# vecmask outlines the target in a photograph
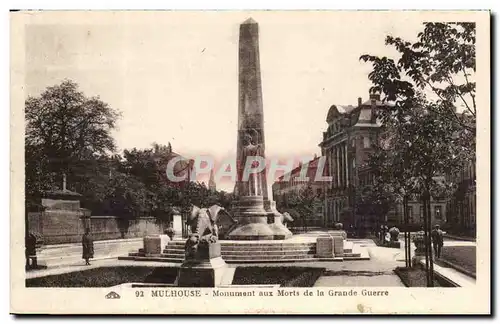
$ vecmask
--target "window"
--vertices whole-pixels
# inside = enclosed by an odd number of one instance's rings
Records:
[[[420,206],[420,221],[422,225],[424,221],[424,217],[423,206]]]
[[[371,144],[370,142],[370,138],[368,137],[364,137],[363,140],[363,144],[364,148],[370,148]]]
[[[408,219],[408,223],[412,223],[413,221],[413,206],[408,206],[407,213]]]
[[[442,218],[442,207],[441,205],[437,205],[436,207],[435,205],[435,219],[437,220],[441,220]]]

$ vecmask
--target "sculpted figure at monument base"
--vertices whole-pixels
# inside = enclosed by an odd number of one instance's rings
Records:
[[[177,281],[178,287],[216,287],[222,284],[223,277],[227,269],[227,265],[221,256],[221,246],[218,240],[218,230],[216,223],[218,213],[223,209],[216,204],[209,208],[199,208],[196,206],[192,206],[191,213],[187,221],[192,233],[185,243],[185,260],[179,270]]]

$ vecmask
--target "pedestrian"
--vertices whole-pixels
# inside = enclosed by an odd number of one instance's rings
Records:
[[[440,229],[440,225],[435,225],[435,227],[431,233],[432,243],[433,243],[434,253],[436,258],[440,258],[441,256],[441,251],[444,243],[443,242],[443,233]]]
[[[36,238],[33,233],[29,233],[25,238],[25,249],[26,265],[26,269],[32,268],[36,268]],[[33,264],[31,264],[30,260],[33,256]]]
[[[85,233],[82,237],[82,249],[83,247],[82,258],[86,261],[86,265],[90,265],[89,260],[90,259],[94,257],[94,251],[93,242],[92,238],[90,234],[90,229],[86,227]]]

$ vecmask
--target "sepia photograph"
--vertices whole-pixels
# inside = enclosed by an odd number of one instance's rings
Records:
[[[490,15],[489,11],[27,11],[11,12],[11,312],[15,313],[216,314],[345,314],[349,313],[484,314],[490,313]]]

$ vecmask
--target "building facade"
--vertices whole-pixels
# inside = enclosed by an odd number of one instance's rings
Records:
[[[329,227],[338,222],[343,223],[345,228],[352,226],[368,230],[375,230],[382,222],[391,226],[400,226],[405,223],[403,217],[403,205],[399,204],[392,207],[382,220],[372,214],[360,214],[357,207],[362,203],[360,197],[365,187],[373,185],[374,176],[367,163],[370,155],[374,149],[374,144],[378,142],[378,136],[380,132],[381,122],[376,116],[378,111],[390,107],[381,101],[379,95],[371,94],[368,100],[364,102],[359,97],[357,106],[346,106],[334,105],[330,107],[326,120],[328,125],[327,129],[323,134],[323,140],[319,145],[328,162],[328,173],[332,178],[332,182],[325,187],[324,204],[324,225]],[[445,199],[431,198],[431,224],[443,224],[447,222],[449,202]],[[413,228],[417,229],[423,225],[423,207],[418,197],[413,197],[408,204],[409,223]]]
[[[367,165],[368,156],[373,150],[373,145],[377,140],[378,133],[381,125],[376,116],[377,111],[386,107],[380,100],[380,96],[372,94],[368,101],[362,102],[362,98],[358,98],[358,106],[346,106],[334,105],[330,107],[326,120],[328,125],[327,129],[323,134],[323,140],[320,144],[322,155],[326,157],[329,166],[328,171],[333,180],[326,190],[324,202],[325,218],[325,226],[331,226],[335,223],[340,222],[347,226],[357,226],[360,221],[355,215],[356,191],[365,185],[373,183],[373,176]]]
[[[476,165],[474,161],[466,164],[459,174],[455,176],[449,176],[448,181],[456,181],[457,185],[456,190],[447,203],[447,212],[446,216],[447,222],[447,226],[450,231],[471,236],[476,236]]]

